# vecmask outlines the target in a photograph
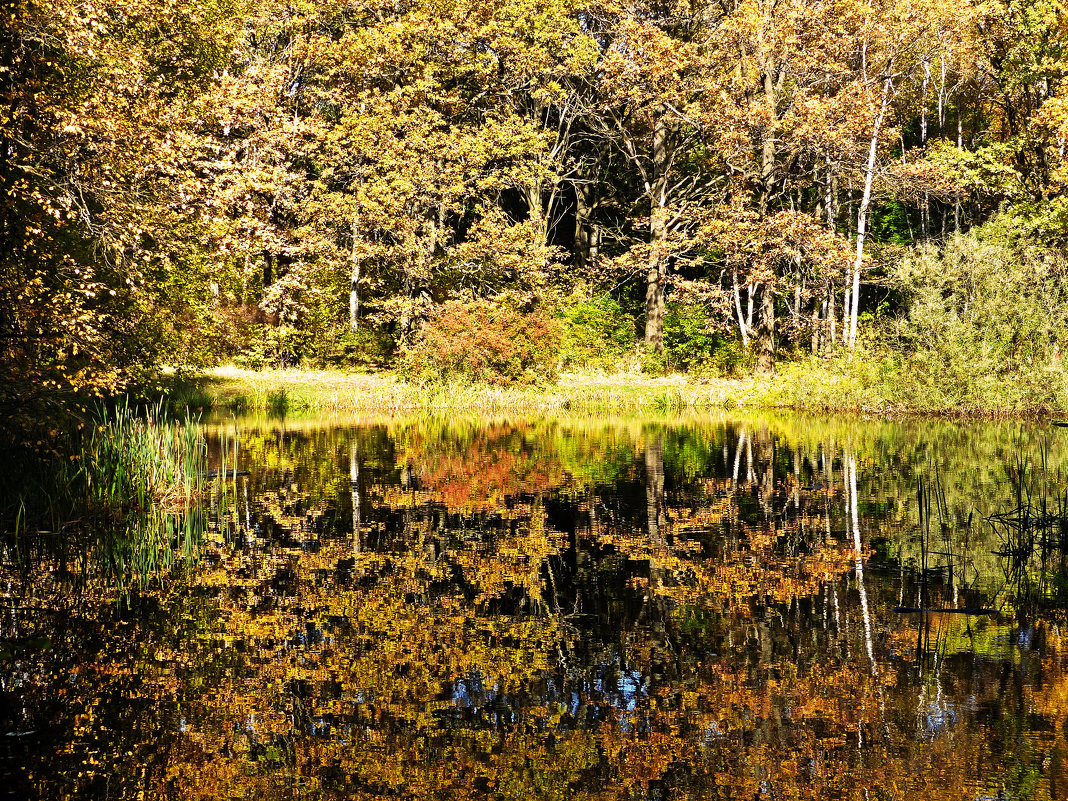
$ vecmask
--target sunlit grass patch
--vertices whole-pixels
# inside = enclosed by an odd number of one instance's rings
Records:
[[[725,379],[695,379],[682,376],[649,377],[638,374],[564,373],[556,383],[541,386],[525,384],[506,385],[465,381],[411,381],[395,373],[348,373],[338,370],[247,370],[230,366],[207,371],[201,379],[216,408],[277,413],[309,410],[324,412],[370,411],[456,410],[497,411],[646,412],[661,413],[674,410],[747,406],[748,382]]]
[[[277,416],[305,411],[324,413],[468,410],[479,412],[538,412],[668,414],[685,410],[779,408],[824,412],[850,412],[866,414],[927,414],[980,417],[1034,414],[1068,408],[1068,376],[1059,371],[1031,370],[1021,365],[1007,365],[1000,376],[970,371],[966,362],[939,366],[918,353],[907,357],[890,349],[861,346],[856,351],[779,361],[774,375],[725,378],[687,375],[649,376],[634,372],[563,372],[555,383],[506,385],[458,380],[416,381],[394,372],[355,373],[338,370],[248,370],[230,366],[207,371],[200,378],[200,395],[183,389],[185,398],[199,398],[196,408],[212,408],[240,413],[262,412]]]

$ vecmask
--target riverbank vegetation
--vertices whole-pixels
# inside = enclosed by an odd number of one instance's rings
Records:
[[[157,391],[168,369],[184,375],[230,362],[244,367],[395,371],[423,398],[427,387],[477,385],[522,394],[531,386],[570,396],[565,375],[607,373],[652,376],[684,372],[696,396],[712,398],[705,379],[745,379],[729,400],[836,408],[1020,412],[1068,405],[1061,355],[1068,344],[1065,64],[1068,24],[1054,0],[950,3],[939,0],[765,4],[553,2],[422,2],[220,0],[188,6],[129,0],[98,7],[52,0],[16,0],[0,22],[0,90],[8,110],[0,119],[0,413],[28,440],[48,439],[54,418],[75,411],[86,396]]]
[[[71,568],[94,572],[125,594],[163,576],[177,563],[198,553],[207,525],[205,505],[209,493],[219,496],[219,480],[224,483],[237,458],[236,439],[223,429],[211,461],[204,430],[194,417],[176,421],[160,406],[145,409],[120,404],[110,409],[101,408],[90,415],[82,430],[68,432],[62,443],[71,454],[39,454],[29,460],[16,448],[4,470],[4,491],[0,496],[0,530],[12,536],[9,541],[18,560],[25,560],[38,551],[77,545],[81,553],[72,556]]]
[[[508,385],[460,380],[416,382],[388,371],[370,373],[301,368],[252,370],[230,366],[211,369],[192,377],[173,377],[165,384],[167,401],[172,412],[289,415],[311,413],[476,411],[483,413],[551,413],[659,415],[664,412],[783,408],[821,412],[851,412],[868,415],[960,417],[1033,417],[1060,413],[1066,391],[1059,371],[1044,371],[996,383],[975,375],[981,386],[950,384],[941,373],[917,376],[893,351],[864,348],[836,359],[801,359],[782,364],[776,374],[733,377],[677,374],[651,376],[636,372],[592,373],[563,372],[549,385]]]

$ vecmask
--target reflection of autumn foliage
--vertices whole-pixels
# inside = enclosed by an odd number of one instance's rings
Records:
[[[53,575],[42,571],[25,584],[37,603],[61,610],[66,630],[50,617],[22,635],[52,631],[52,650],[22,650],[4,665],[8,681],[20,681],[28,710],[11,728],[63,732],[30,753],[26,797],[206,799],[618,799],[622,798],[973,799],[1005,789],[1014,797],[1062,797],[1067,653],[1048,626],[1021,632],[1007,621],[897,616],[888,610],[915,590],[900,572],[859,571],[853,537],[831,513],[835,499],[795,473],[767,469],[757,451],[750,477],[701,476],[704,444],[691,441],[685,481],[671,466],[677,448],[655,430],[608,482],[577,478],[562,445],[503,424],[485,431],[401,428],[385,448],[312,436],[247,439],[269,468],[230,488],[217,509],[243,536],[213,538],[201,567],[183,583],[147,596],[126,623],[101,587],[73,603]],[[362,515],[357,522],[335,508],[354,496],[350,457],[359,446]]]
[[[300,794],[316,798],[616,798],[670,791],[674,797],[863,798],[862,788],[886,790],[876,798],[975,798],[977,770],[989,775],[1000,758],[988,743],[993,729],[980,722],[925,741],[913,731],[915,692],[907,683],[897,690],[893,663],[882,656],[874,673],[859,642],[779,651],[782,634],[768,621],[753,623],[744,615],[711,618],[736,645],[733,653],[716,656],[685,648],[674,656],[683,619],[674,614],[590,659],[578,659],[585,633],[557,614],[489,615],[478,611],[451,578],[451,563],[421,555],[354,554],[340,542],[313,553],[277,551],[257,557],[227,549],[199,583],[213,600],[207,607],[182,605],[178,596],[161,596],[161,627],[129,649],[117,638],[101,656],[78,673],[102,698],[120,695],[133,733],[168,732],[142,760],[130,758],[112,706],[81,706],[65,750],[72,773],[37,777],[37,787],[56,799],[83,795],[105,779],[124,792],[116,797],[272,799]],[[1062,711],[1059,679],[1034,697],[1032,712],[1056,720]],[[487,550],[483,571],[511,571],[508,555],[497,564]],[[1061,660],[1053,655],[1044,669],[1057,676]],[[1058,729],[1052,728],[1049,749],[1060,748]]]
[[[553,490],[564,483],[565,475],[559,461],[529,442],[523,427],[501,426],[477,431],[443,448],[441,442],[414,432],[406,438],[401,457],[431,501],[442,504],[451,510],[505,510],[509,505],[509,499]]]
[[[743,540],[744,545],[714,565],[710,579],[711,589],[733,606],[749,604],[758,606],[816,595],[824,584],[853,569],[857,555],[852,549],[835,542],[826,542],[820,538],[807,543],[807,548],[786,556],[780,543],[781,532],[757,531],[745,528]]]
[[[462,458],[452,457],[443,458],[425,466],[419,476],[424,486],[431,490],[433,499],[452,509],[461,509],[495,507],[509,496],[544,491],[559,483],[559,473],[522,455],[493,450],[492,443],[479,443],[480,449]]]
[[[631,559],[649,562],[651,575],[637,579],[636,583],[684,604],[697,604],[736,611],[817,595],[823,585],[854,569],[857,557],[854,548],[828,537],[820,513],[823,497],[799,499],[791,514],[780,520],[756,525],[741,521],[737,512],[738,494],[723,483],[705,482],[700,492],[663,500],[667,523],[654,542],[645,532],[621,521],[605,520],[591,533],[599,542],[612,544]],[[717,547],[715,556],[704,553],[710,535],[728,534]]]

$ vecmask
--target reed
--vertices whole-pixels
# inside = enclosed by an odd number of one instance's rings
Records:
[[[282,386],[271,390],[266,394],[266,409],[269,415],[277,417],[283,417],[289,411],[290,405],[290,398],[286,387]]]
[[[162,404],[139,413],[123,402],[110,411],[99,413],[97,423],[83,440],[73,473],[65,480],[77,502],[82,516],[78,522],[92,544],[97,562],[112,574],[122,591],[130,589],[131,582],[143,585],[169,571],[180,558],[195,558],[207,523],[202,503],[208,473],[206,441],[197,422],[188,416],[182,422],[167,419]]]
[[[1014,500],[1013,508],[989,516],[988,522],[998,539],[999,547],[995,553],[1001,560],[1010,603],[1017,610],[1032,614],[1039,610],[1064,609],[1068,606],[1068,495],[1061,473],[1051,474],[1048,468],[1047,452],[1043,447],[1037,465],[1019,458],[1012,476]]]

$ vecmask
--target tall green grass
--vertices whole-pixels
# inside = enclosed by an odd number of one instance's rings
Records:
[[[143,586],[169,571],[180,558],[193,559],[197,554],[207,522],[203,506],[208,470],[207,443],[198,423],[189,417],[177,422],[168,419],[160,406],[140,412],[121,404],[113,410],[102,414],[83,441],[72,472],[65,480],[82,516],[69,530],[80,530],[92,544],[96,562],[114,577],[121,590],[129,590],[134,583]]]

